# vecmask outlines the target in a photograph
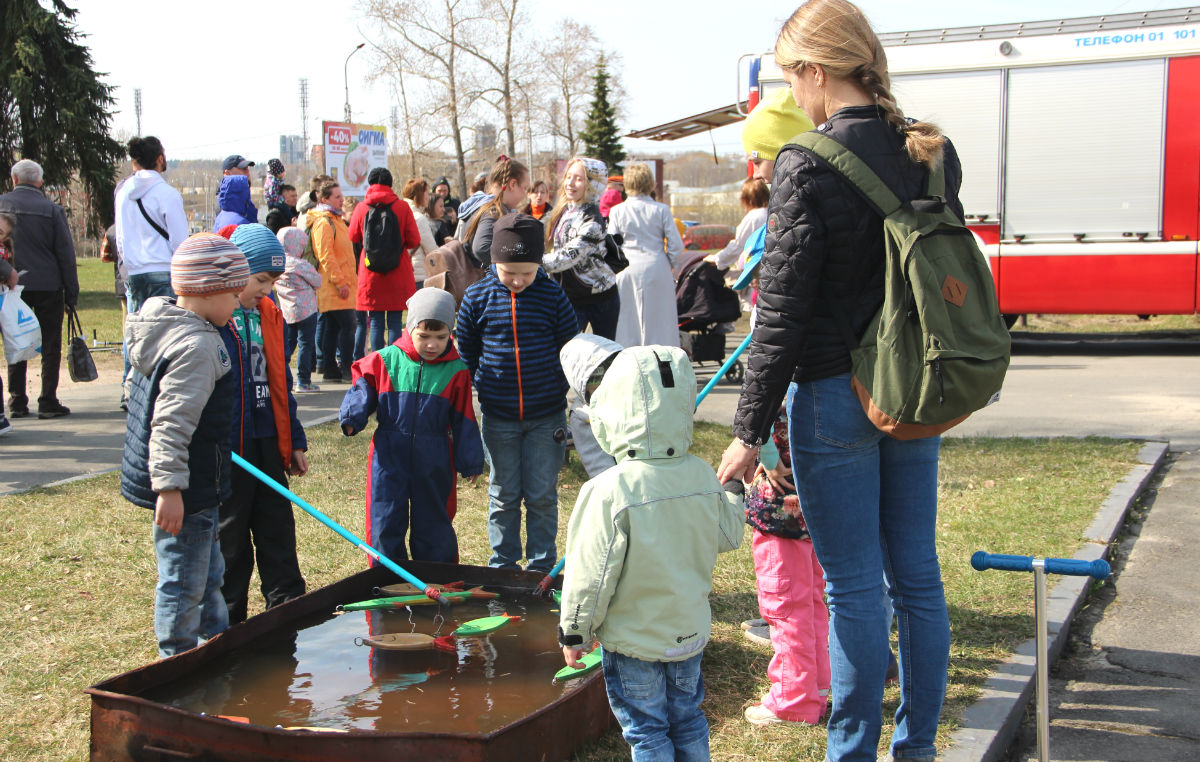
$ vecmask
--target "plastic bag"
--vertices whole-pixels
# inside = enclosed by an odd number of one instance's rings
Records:
[[[36,358],[41,350],[42,339],[40,325],[33,311],[19,298],[24,286],[19,285],[12,289],[0,289],[0,335],[3,339],[6,361],[10,365]]]

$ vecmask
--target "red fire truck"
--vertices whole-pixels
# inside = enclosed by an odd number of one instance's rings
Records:
[[[953,141],[963,164],[961,198],[970,226],[983,241],[996,279],[1001,310],[1006,313],[1117,314],[1190,314],[1198,311],[1200,216],[1200,10],[1182,9],[1041,22],[883,34],[895,96],[906,115],[938,124]],[[771,54],[750,57],[749,109],[774,88],[786,86]]]

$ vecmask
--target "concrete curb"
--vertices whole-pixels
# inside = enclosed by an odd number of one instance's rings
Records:
[[[939,759],[943,762],[1000,762],[1019,729],[1027,705],[1032,699],[1035,690],[1036,640],[1031,638],[1019,646],[1011,657],[998,665],[986,682],[977,701],[964,711],[959,729],[951,737],[951,745]],[[1139,463],[1113,489],[1083,536],[1085,543],[1073,558],[1089,561],[1106,557],[1111,543],[1119,532],[1127,512],[1166,458],[1169,447],[1168,442],[1146,442],[1138,454]],[[1085,598],[1090,586],[1090,577],[1063,576],[1057,579],[1047,598],[1048,656],[1051,668],[1064,648],[1072,620]]]

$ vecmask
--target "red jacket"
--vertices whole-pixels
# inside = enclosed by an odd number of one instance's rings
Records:
[[[390,187],[382,185],[369,185],[364,201],[355,206],[349,224],[349,235],[352,243],[362,244],[364,220],[370,205],[388,203],[397,217],[405,251],[401,253],[399,266],[387,273],[377,273],[365,267],[359,256],[356,308],[361,311],[404,311],[408,300],[415,292],[415,282],[411,261],[407,252],[420,244],[420,233],[409,205],[401,201]]]

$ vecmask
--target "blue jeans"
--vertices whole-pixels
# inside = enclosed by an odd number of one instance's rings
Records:
[[[593,334],[614,340],[616,333],[620,311],[620,300],[618,292],[615,288],[611,297],[599,302],[591,304],[573,304],[577,319],[578,331],[583,332],[590,322]]]
[[[130,314],[138,312],[145,301],[149,298],[155,296],[162,296],[171,297],[175,296],[171,286],[169,269],[164,271],[155,271],[129,275],[126,281],[127,307]]]
[[[290,364],[293,353],[298,345],[299,355],[297,363],[297,377],[300,384],[311,384],[311,370],[314,366],[315,342],[315,336],[319,313],[314,313],[308,317],[296,323],[286,324],[286,361]]]
[[[225,567],[219,543],[219,508],[208,509],[185,515],[179,535],[173,536],[154,525],[153,534],[158,570],[158,579],[155,598],[154,626],[160,657],[165,658],[195,647],[200,637],[208,639],[228,628],[228,615],[221,589]]]
[[[137,313],[148,298],[155,296],[175,297],[170,281],[170,271],[158,271],[129,275],[126,280],[127,313],[132,314]],[[127,352],[123,345],[124,370],[122,380],[128,376],[130,368]],[[124,391],[122,398],[124,402]]]
[[[326,319],[326,330],[324,334],[322,347],[323,363],[321,370],[323,374],[334,376],[340,374],[349,381],[353,359],[353,353],[355,326],[355,311],[348,309],[327,311],[322,313]],[[339,370],[339,359],[342,364]]]
[[[393,343],[399,339],[404,328],[403,317],[403,311],[370,311],[366,313],[369,328],[371,351],[377,351],[387,345]],[[385,321],[388,335],[388,341],[384,343],[384,335]]]
[[[488,565],[499,568],[520,569],[521,551],[521,504],[523,498],[526,510],[526,556],[529,571],[548,573],[557,561],[556,540],[558,525],[557,479],[565,457],[566,413],[560,412],[536,419],[508,420],[486,415],[481,416],[481,430],[486,460],[489,466],[489,538],[493,553]]]
[[[650,662],[604,650],[602,664],[610,706],[622,729],[624,739],[630,744],[633,762],[707,762],[709,758],[709,730],[706,718],[700,706],[706,692],[701,672],[703,652],[681,662]]]
[[[367,312],[356,310],[354,319],[355,321],[355,326],[353,338],[353,360],[343,360],[348,367],[354,360],[361,359],[366,353],[365,349],[367,334]]]
[[[323,354],[324,350],[324,337],[328,324],[328,320],[324,313],[319,312],[315,336],[315,362],[312,369],[316,371],[324,368]]]
[[[888,437],[870,423],[850,386],[848,374],[790,386],[787,397],[791,452],[796,487],[819,561],[825,572],[829,601],[833,707],[828,724],[827,760],[874,760],[881,729],[880,707],[887,664],[889,625],[881,614],[880,581],[886,573],[898,625],[901,698],[891,745],[892,755],[901,760],[934,760],[935,736],[946,687],[950,636],[948,616],[936,550],[937,476],[940,437],[903,441]]]

